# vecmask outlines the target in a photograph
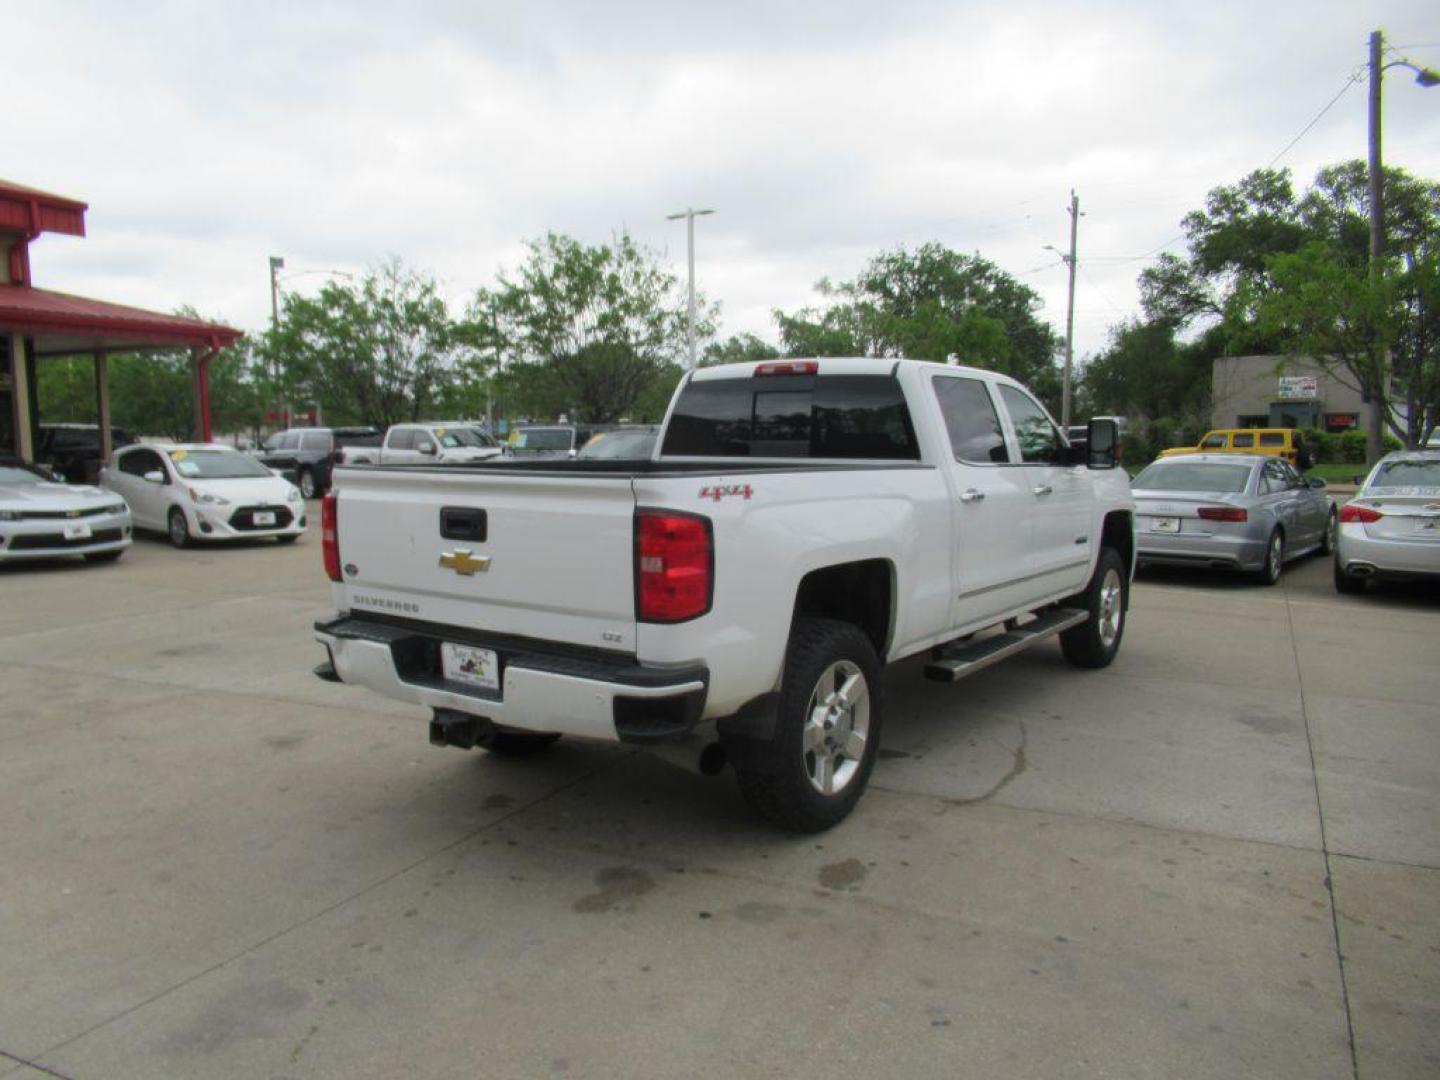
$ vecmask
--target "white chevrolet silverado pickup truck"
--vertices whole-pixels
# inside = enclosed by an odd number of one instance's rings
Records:
[[[746,799],[761,815],[786,828],[816,832],[840,821],[860,798],[878,752],[884,709],[882,666],[928,652],[927,675],[950,681],[1053,636],[1078,667],[1104,667],[1121,645],[1134,560],[1133,500],[1117,459],[1114,421],[1092,420],[1085,448],[1072,448],[1041,405],[1019,382],[992,372],[911,360],[820,359],[697,369],[678,386],[651,461],[512,462],[443,468],[341,467],[322,509],[324,560],[338,614],[315,625],[328,656],[316,674],[432,709],[431,742],[509,754],[532,752],[563,736],[642,745],[710,775],[731,764]]]

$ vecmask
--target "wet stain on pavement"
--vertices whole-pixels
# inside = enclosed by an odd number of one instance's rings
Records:
[[[514,801],[513,797],[509,795],[501,793],[488,795],[482,802],[481,807],[484,810],[501,810],[506,809],[512,806]]]
[[[858,859],[852,858],[840,862],[823,866],[819,871],[818,878],[820,884],[829,890],[839,890],[853,888],[865,879],[869,869]]]
[[[640,897],[654,889],[655,883],[648,873],[631,867],[604,868],[596,874],[596,882],[599,890],[576,901],[571,909],[578,913],[605,913],[620,907],[627,901]]]
[[[774,923],[785,916],[787,909],[781,905],[752,901],[738,905],[735,912],[737,917],[743,922],[762,925]]]
[[[1275,735],[1284,734],[1300,730],[1301,723],[1298,717],[1269,713],[1242,713],[1234,716],[1238,722],[1260,733]]]
[[[296,748],[306,741],[308,736],[301,734],[296,735],[274,736],[264,738],[265,744],[277,751],[291,750]]]

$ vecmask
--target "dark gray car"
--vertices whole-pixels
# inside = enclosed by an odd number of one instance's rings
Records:
[[[1332,498],[1325,492],[1323,479],[1306,480],[1282,458],[1239,454],[1193,454],[1166,457],[1151,464],[1131,482],[1136,504],[1136,544],[1139,563],[1217,567],[1256,573],[1263,584],[1276,584],[1285,562],[1312,552],[1330,553],[1334,544],[1337,512]]]

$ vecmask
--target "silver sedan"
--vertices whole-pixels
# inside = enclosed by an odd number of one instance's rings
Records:
[[[1324,490],[1324,480],[1306,480],[1284,459],[1242,454],[1192,454],[1167,457],[1151,464],[1132,481],[1136,505],[1136,542],[1139,563],[1218,567],[1257,573],[1261,582],[1272,585],[1279,580],[1283,563],[1311,552],[1330,553],[1334,543],[1337,515],[1333,500]]]
[[[1440,450],[1428,450],[1392,453],[1381,459],[1370,473],[1356,496],[1342,509],[1335,551],[1334,584],[1339,593],[1363,592],[1366,579],[1379,578],[1440,580]]]

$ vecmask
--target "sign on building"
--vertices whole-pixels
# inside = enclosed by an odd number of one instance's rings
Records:
[[[1278,399],[1283,400],[1313,400],[1319,398],[1318,376],[1312,375],[1283,375],[1278,377]]]

